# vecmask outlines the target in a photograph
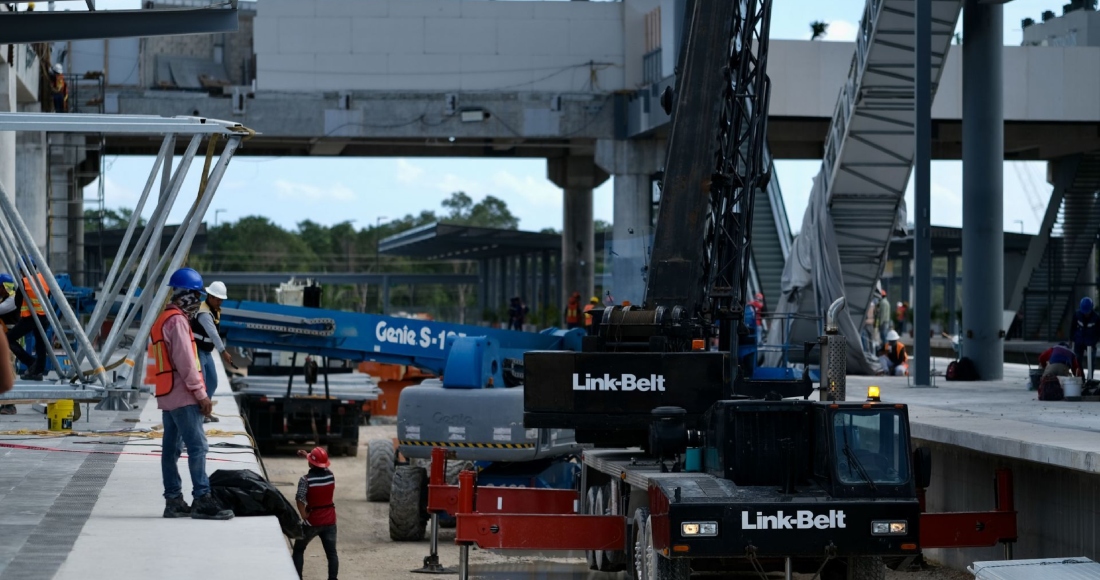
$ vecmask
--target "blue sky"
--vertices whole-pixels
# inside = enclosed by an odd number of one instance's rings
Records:
[[[263,158],[242,156],[233,159],[206,221],[213,225],[217,208],[219,221],[234,220],[249,215],[262,215],[288,228],[305,219],[329,225],[352,219],[359,228],[374,224],[381,217],[391,218],[430,209],[438,210],[440,202],[452,192],[461,190],[478,200],[490,194],[505,199],[524,229],[561,228],[562,192],[547,180],[544,160],[413,158]],[[865,3],[861,0],[774,0],[772,38],[809,39],[809,21],[822,20],[830,22],[828,40],[852,40]],[[1037,232],[1043,209],[1036,214],[1028,203],[1028,190],[1045,200],[1049,195],[1044,163],[1006,163],[1004,182],[1005,230]],[[147,157],[109,157],[105,185],[107,207],[134,207],[153,160]],[[960,162],[934,162],[932,169],[932,224],[960,227],[962,211]],[[820,166],[820,161],[778,161],[777,170],[792,227],[799,228],[813,178]],[[1005,44],[1018,45],[1021,39],[1020,20],[1025,17],[1038,18],[1044,9],[1057,10],[1061,3],[1041,0],[1015,0],[1005,6]],[[594,192],[594,218],[612,221],[612,184],[610,180]],[[195,163],[184,191],[196,192],[201,164]],[[97,5],[112,8],[132,7],[132,0],[98,0]],[[911,183],[906,202],[912,207]],[[87,194],[94,195],[94,183]]]

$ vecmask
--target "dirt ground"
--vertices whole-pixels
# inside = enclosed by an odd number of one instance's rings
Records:
[[[343,580],[388,579],[424,580],[426,575],[411,573],[412,569],[419,568],[429,549],[428,542],[401,543],[390,541],[388,529],[388,504],[370,503],[365,498],[366,444],[370,439],[395,437],[394,425],[372,425],[361,427],[359,457],[337,457],[332,460],[337,486],[335,503],[338,515],[338,550],[340,558],[340,576]],[[541,555],[506,556],[475,550],[471,550],[471,578],[501,580],[540,579],[567,580],[620,580],[624,575],[592,572],[588,570],[582,554],[577,557],[552,557]],[[307,469],[305,460],[296,457],[288,450],[281,454],[264,457],[264,464],[269,478],[292,503],[298,479]],[[973,580],[971,574],[940,568],[918,572],[888,572],[887,580]],[[327,578],[326,560],[319,540],[314,540],[307,549],[304,567],[304,580],[323,580]],[[453,530],[442,529],[440,535],[440,559],[445,566],[456,567],[458,563],[458,548],[453,545]],[[810,576],[797,576],[802,580],[810,580]]]

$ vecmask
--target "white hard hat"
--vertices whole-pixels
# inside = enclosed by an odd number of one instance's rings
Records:
[[[886,342],[898,341],[900,338],[899,334],[894,330],[889,330],[886,336]]]
[[[62,74],[64,71],[63,66],[59,63],[55,63],[53,66],[53,71],[58,74]]]
[[[225,284],[220,281],[214,281],[205,289],[207,294],[223,300],[227,298],[227,290]]]

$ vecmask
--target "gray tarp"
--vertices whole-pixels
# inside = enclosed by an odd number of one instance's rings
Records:
[[[822,331],[824,312],[836,298],[843,296],[844,288],[840,261],[836,246],[833,222],[827,206],[825,186],[820,172],[815,178],[800,232],[794,241],[782,275],[782,294],[779,302],[772,311],[774,318],[770,321],[766,344],[780,348],[786,340],[793,348],[792,354],[797,358],[802,343],[815,341]],[[848,346],[847,371],[852,374],[873,374],[881,370],[876,358],[862,349],[859,328],[852,315],[861,321],[867,304],[847,305],[838,314],[840,333],[846,337]],[[779,366],[781,353],[770,349],[764,363],[769,366]],[[790,314],[799,316],[789,322],[786,317]],[[790,324],[789,335],[781,326]]]

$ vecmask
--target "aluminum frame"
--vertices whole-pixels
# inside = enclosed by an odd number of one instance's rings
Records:
[[[183,265],[197,231],[236,149],[254,132],[234,122],[198,117],[155,117],[151,116],[18,113],[0,113],[0,131],[40,131],[81,134],[96,133],[161,135],[165,136],[134,215],[141,215],[159,173],[161,188],[148,224],[130,250],[137,220],[130,223],[104,286],[96,293],[97,303],[86,325],[82,324],[66,300],[57,299],[58,313],[47,307],[46,317],[56,336],[68,338],[60,342],[71,365],[63,365],[52,348],[46,349],[60,379],[56,382],[17,381],[16,390],[1,396],[0,400],[56,400],[61,399],[100,400],[97,408],[130,409],[129,399],[141,388],[143,366],[135,373],[135,360],[142,360],[155,316],[141,316],[167,300],[169,275]],[[32,291],[42,297],[43,289],[34,274],[41,274],[49,291],[57,298],[63,295],[56,278],[16,209],[13,199],[0,183],[0,264],[15,277],[25,277]],[[208,139],[206,161],[215,163],[179,228],[163,253],[159,247],[165,223],[179,197],[186,176],[204,138]],[[122,297],[115,324],[98,348],[93,344],[110,309]],[[191,137],[185,154],[174,164],[173,155],[177,135]],[[141,321],[123,355],[118,356],[125,335],[131,332],[140,315]],[[225,137],[225,144],[220,153],[216,154],[215,140]],[[151,290],[137,296],[138,285],[143,282]],[[24,256],[33,260],[37,268],[31,268]],[[35,316],[38,331],[44,330]]]

